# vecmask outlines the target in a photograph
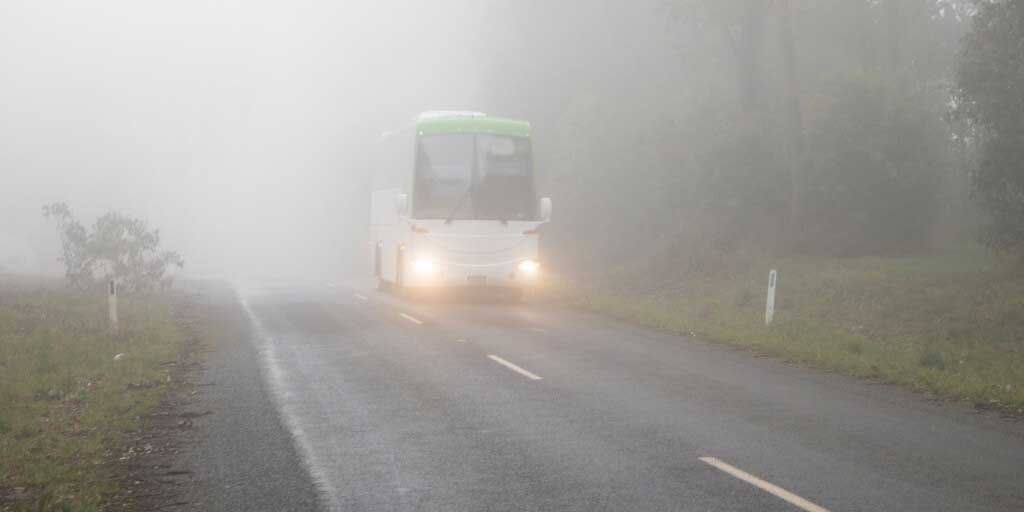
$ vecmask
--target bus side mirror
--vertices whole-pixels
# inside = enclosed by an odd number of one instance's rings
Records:
[[[545,197],[540,199],[539,204],[539,208],[540,220],[543,222],[548,222],[551,220],[552,208],[552,201],[549,197]]]
[[[408,194],[400,193],[395,196],[395,211],[399,216],[403,216],[407,215],[409,205],[408,202]]]

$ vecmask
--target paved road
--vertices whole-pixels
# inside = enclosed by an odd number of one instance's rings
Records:
[[[546,306],[495,304],[416,304],[358,286],[313,288],[244,289],[242,297],[262,359],[264,379],[309,474],[317,484],[323,508],[330,510],[549,511],[691,510],[696,511],[906,511],[1024,510],[1024,427],[962,407],[933,403],[890,386],[873,385],[580,313]]]
[[[156,479],[164,484],[163,492],[150,507],[180,511],[296,511],[315,510],[318,505],[318,493],[294,447],[291,433],[282,422],[268,384],[263,377],[263,366],[250,320],[240,307],[233,290],[218,283],[193,283],[189,290],[201,311],[199,319],[205,330],[201,334],[207,343],[209,352],[204,359],[204,367],[198,379],[196,394],[183,412],[194,416],[188,442],[182,443],[181,452],[172,458],[170,472],[176,479],[165,474]]]

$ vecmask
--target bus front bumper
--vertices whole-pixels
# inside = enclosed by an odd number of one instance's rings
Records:
[[[540,278],[540,269],[535,260],[525,259],[515,262],[491,265],[438,264],[429,260],[414,260],[410,263],[404,286],[416,288],[483,287],[518,288],[529,288],[535,286]]]

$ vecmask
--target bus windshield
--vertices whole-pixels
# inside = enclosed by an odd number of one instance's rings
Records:
[[[530,142],[528,138],[488,134],[444,134],[425,136],[419,138],[413,202],[413,216],[420,219],[491,220],[536,220],[536,210]]]

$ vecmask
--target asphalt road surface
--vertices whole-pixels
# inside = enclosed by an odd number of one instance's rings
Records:
[[[243,289],[238,293],[251,324],[252,347],[259,356],[263,383],[308,477],[316,486],[319,504],[325,510],[540,511],[921,511],[1024,510],[1024,426],[962,406],[938,403],[896,388],[851,379],[565,309],[525,304],[432,304],[411,302],[359,286],[326,286]]]

